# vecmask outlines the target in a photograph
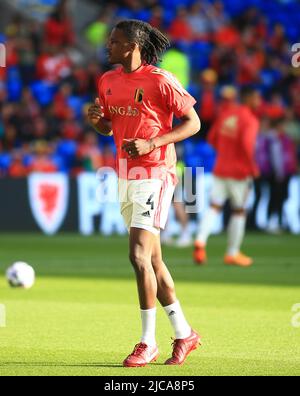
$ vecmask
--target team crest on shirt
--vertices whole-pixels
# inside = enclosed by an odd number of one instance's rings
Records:
[[[140,104],[144,103],[143,102],[144,96],[144,89],[142,88],[138,88],[137,90],[136,88],[135,95],[135,103]]]

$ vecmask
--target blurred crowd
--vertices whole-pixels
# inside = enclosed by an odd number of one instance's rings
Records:
[[[0,70],[0,177],[23,177],[34,171],[50,172],[60,171],[75,175],[83,171],[95,171],[101,166],[114,166],[114,148],[112,140],[97,136],[87,123],[86,109],[97,95],[96,85],[98,77],[109,68],[105,54],[105,43],[112,26],[120,19],[133,18],[146,20],[167,34],[171,38],[172,46],[162,59],[161,66],[173,72],[183,84],[198,100],[197,109],[203,124],[202,133],[179,148],[180,157],[187,166],[204,166],[209,173],[214,165],[215,154],[206,141],[206,136],[220,108],[220,90],[225,85],[233,85],[237,87],[255,86],[262,92],[264,100],[257,115],[261,118],[261,133],[257,147],[257,160],[261,170],[261,180],[268,180],[274,191],[274,201],[270,206],[270,213],[281,210],[281,203],[286,193],[288,180],[298,172],[300,149],[300,68],[293,68],[291,46],[300,36],[300,6],[298,2],[289,0],[206,1],[178,0],[170,2],[166,0],[144,0],[103,1],[100,12],[81,32],[76,32],[73,26],[68,1],[61,0],[43,24],[19,14],[14,17],[0,34],[0,41],[5,43],[7,51],[7,67]],[[259,195],[260,184],[258,180],[256,188]]]

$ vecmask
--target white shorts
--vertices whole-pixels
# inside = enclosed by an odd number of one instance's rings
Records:
[[[244,179],[246,180],[225,179],[214,176],[212,189],[211,196],[211,203],[215,205],[223,207],[227,200],[229,199],[233,209],[245,209],[247,204],[248,199],[252,186],[253,180],[250,178]]]
[[[119,198],[121,206],[121,213],[129,232],[131,228],[138,228],[146,230],[156,235],[160,235],[160,229],[164,229],[167,221],[169,211],[174,193],[175,187],[169,176],[165,182],[157,179],[131,180],[119,179]]]

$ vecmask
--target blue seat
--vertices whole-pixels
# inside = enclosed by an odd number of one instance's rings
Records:
[[[2,33],[0,33],[0,43],[5,44],[7,39],[5,35]]]
[[[189,51],[189,55],[191,62],[191,64],[192,68],[198,71],[204,70],[210,66],[210,57],[212,49],[212,48],[211,44],[204,42],[195,42],[190,46]]]
[[[7,153],[4,153],[0,154],[0,170],[5,172],[8,171],[9,168],[11,164],[12,160],[11,155]]]
[[[84,104],[84,102],[82,98],[77,96],[72,96],[68,98],[67,102],[70,108],[72,108],[76,118],[78,119],[82,118],[82,112]]]
[[[197,156],[199,156],[199,162],[200,166],[204,167],[206,172],[212,173],[211,172],[213,171],[215,163],[216,157],[216,153],[212,146],[206,142],[205,141],[201,141],[201,142],[197,144],[196,149]]]
[[[63,140],[58,144],[57,149],[55,155],[61,158],[61,160],[59,166],[60,169],[66,171],[70,170],[74,164],[76,156],[77,148],[78,147],[77,142],[70,140]]]
[[[194,0],[171,0],[173,1],[165,0],[160,0],[160,3],[163,7],[167,9],[171,8],[176,9],[180,7],[188,7],[194,3]]]
[[[45,106],[49,105],[53,101],[55,93],[56,93],[57,89],[58,88],[54,85],[42,80],[38,80],[31,84],[30,88],[32,92],[33,95],[38,102],[41,106]]]
[[[7,71],[7,76],[6,87],[9,101],[18,101],[20,100],[22,95],[23,85],[18,68],[16,67],[9,67]]]
[[[145,22],[149,22],[151,18],[151,12],[148,10],[143,9],[134,13],[134,18],[138,20],[141,20]]]
[[[123,19],[133,19],[134,17],[134,16],[133,12],[128,9],[125,8],[121,8],[117,10],[116,15],[118,18]]]

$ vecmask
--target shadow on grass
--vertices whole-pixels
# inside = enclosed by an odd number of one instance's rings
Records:
[[[7,367],[53,367],[80,368],[120,368],[124,369],[123,365],[119,363],[110,363],[112,362],[104,363],[99,362],[95,363],[79,363],[73,364],[57,362],[4,362],[0,362],[0,367],[4,368]],[[151,367],[164,366],[165,368],[165,363],[153,363],[148,366]]]
[[[82,363],[72,364],[57,362],[52,362],[54,363],[48,362],[0,362],[0,367],[49,367],[53,367],[86,368],[101,368],[99,367],[108,368],[123,368],[123,365],[118,363]]]

